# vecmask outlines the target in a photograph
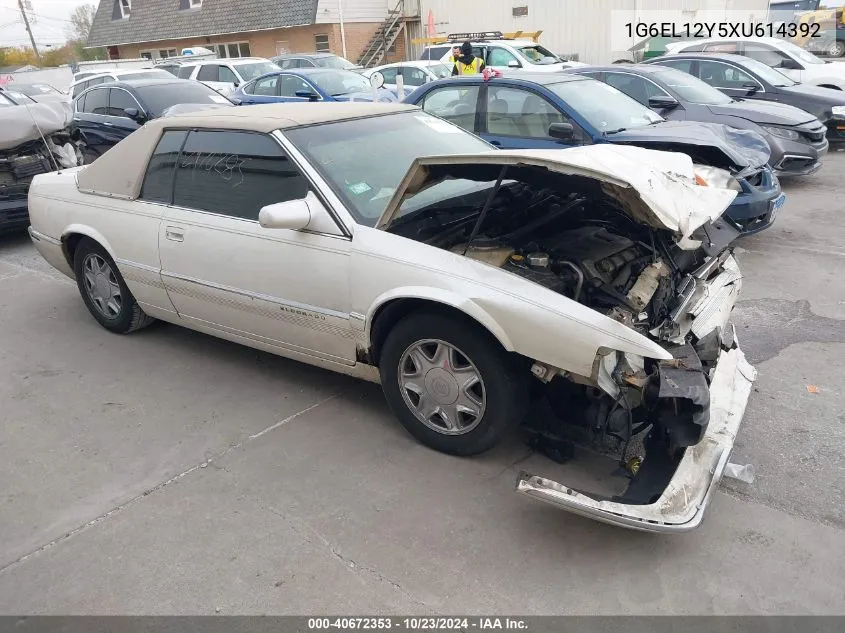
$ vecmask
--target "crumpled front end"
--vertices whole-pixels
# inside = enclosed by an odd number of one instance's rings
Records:
[[[738,264],[727,250],[681,280],[668,319],[651,332],[672,355],[674,359],[648,362],[621,353],[607,353],[597,365],[595,381],[604,391],[605,409],[591,412],[587,417],[592,436],[620,435],[624,441],[619,462],[628,469],[629,483],[624,493],[612,496],[593,495],[538,474],[520,472],[515,488],[525,495],[581,515],[619,526],[651,532],[683,532],[697,527],[728,462],[757,372],[747,361],[737,341],[735,329],[727,323],[742,286]],[[571,413],[572,399],[557,409]],[[549,387],[561,389],[565,383]]]

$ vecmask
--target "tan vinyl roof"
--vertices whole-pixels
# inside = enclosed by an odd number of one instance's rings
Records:
[[[163,132],[168,129],[200,128],[242,130],[269,133],[276,130],[305,125],[344,120],[416,110],[417,106],[395,103],[342,102],[312,103],[303,102],[255,105],[200,111],[152,120],[113,147],[102,157],[78,172],[77,185],[80,191],[121,198],[134,199],[139,195],[147,164]]]

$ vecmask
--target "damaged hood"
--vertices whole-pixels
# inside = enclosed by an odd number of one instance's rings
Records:
[[[762,125],[772,125],[791,126],[815,121],[816,117],[805,111],[790,105],[771,101],[757,100],[738,100],[731,103],[707,106],[710,112],[716,115],[738,117]]]
[[[73,114],[70,104],[61,102],[46,102],[0,108],[0,150],[6,150],[14,148],[29,141],[39,139],[42,133],[45,137],[51,134],[67,128],[71,122]]]
[[[729,163],[733,168],[740,171],[751,168],[758,168],[768,163],[770,156],[770,147],[763,135],[751,130],[743,130],[713,123],[678,121],[665,121],[654,125],[627,130],[605,136],[608,142],[620,144],[629,144],[673,151],[683,151],[684,147],[694,146],[700,148],[700,153],[713,159],[706,161],[716,167],[727,168]]]
[[[476,165],[504,165],[538,167],[562,174],[582,176],[598,180],[607,194],[616,200],[622,209],[635,220],[656,229],[668,229],[681,241],[687,241],[698,228],[720,217],[736,197],[736,191],[696,185],[692,160],[685,154],[606,144],[559,150],[501,150],[479,154],[417,158],[392,197],[376,226],[385,230],[397,216],[404,201],[425,188],[430,169],[437,166]]]

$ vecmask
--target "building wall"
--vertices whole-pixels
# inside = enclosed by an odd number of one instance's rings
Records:
[[[316,23],[339,23],[341,3],[344,23],[367,22],[382,22],[387,16],[388,10],[393,9],[399,0],[319,0],[317,9],[316,18]]]
[[[630,54],[625,50],[611,50],[611,12],[615,10],[639,11],[673,9],[695,10],[705,9],[748,10],[748,14],[764,20],[769,0],[485,0],[482,7],[473,2],[457,2],[453,0],[419,0],[423,25],[431,9],[439,33],[497,31],[508,32],[522,30],[528,32],[543,30],[539,43],[559,54],[578,54],[580,61],[595,64],[605,64]],[[528,7],[528,16],[513,17],[514,7]]]
[[[119,55],[121,59],[137,59],[142,51],[165,49],[175,49],[180,52],[182,48],[200,46],[209,48],[217,44],[237,42],[249,42],[251,56],[262,57],[271,57],[285,52],[296,53],[305,53],[316,52],[316,35],[328,35],[330,52],[343,56],[343,50],[340,26],[336,24],[319,24],[311,26],[305,26],[220,36],[192,38],[119,46]],[[381,22],[364,23],[360,22],[344,23],[347,58],[355,63],[380,26]],[[405,59],[405,40],[400,36],[401,42],[397,42],[396,53],[389,56],[389,61],[399,61]]]

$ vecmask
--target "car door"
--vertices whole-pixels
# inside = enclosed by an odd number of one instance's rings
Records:
[[[104,153],[119,140],[115,134],[112,123],[108,120],[109,89],[104,86],[90,89],[78,97],[75,103],[75,109],[73,121],[74,128],[78,130],[84,143],[88,162]]]
[[[312,212],[313,231],[262,228],[257,221],[260,209],[266,205],[310,198],[315,209],[320,206],[317,189],[271,135],[235,130],[190,130],[177,162],[171,191],[172,205],[166,210],[159,236],[162,277],[169,296],[180,316],[195,327],[251,339],[288,350],[290,356],[308,356],[350,365],[355,363],[355,344],[349,325],[349,238],[327,213]]]
[[[762,83],[742,68],[732,63],[719,60],[697,60],[697,76],[710,85],[720,90],[729,96],[736,98],[766,98],[766,93]]]
[[[131,117],[125,110],[137,110],[139,117],[144,115],[144,110],[131,93],[122,88],[109,88],[109,103],[104,125],[111,127],[111,138],[115,139],[115,144],[136,130],[140,127],[138,120]]]
[[[494,145],[503,149],[557,149],[589,142],[589,137],[575,119],[544,96],[532,90],[515,86],[488,84],[486,88],[486,96],[482,98],[482,104],[480,136]],[[549,126],[556,123],[567,123],[573,126],[573,138],[566,142],[549,136]]]
[[[604,75],[604,82],[631,97],[646,107],[650,107],[649,100],[653,97],[665,97],[675,99],[668,92],[647,78],[622,71],[606,71]],[[651,108],[660,115],[670,120],[682,120],[686,118],[683,106],[678,105],[672,108]]]
[[[480,108],[479,102],[481,90],[478,84],[470,84],[456,79],[450,80],[449,85],[436,88],[426,92],[421,101],[416,104],[428,112],[453,123],[471,133],[477,133]]]
[[[257,80],[244,88],[243,93],[239,98],[244,105],[264,103],[271,103],[280,101],[280,95],[281,75],[275,75]]]
[[[515,55],[503,47],[495,46],[488,47],[485,65],[495,70],[504,71],[523,68],[523,64],[519,61]]]

